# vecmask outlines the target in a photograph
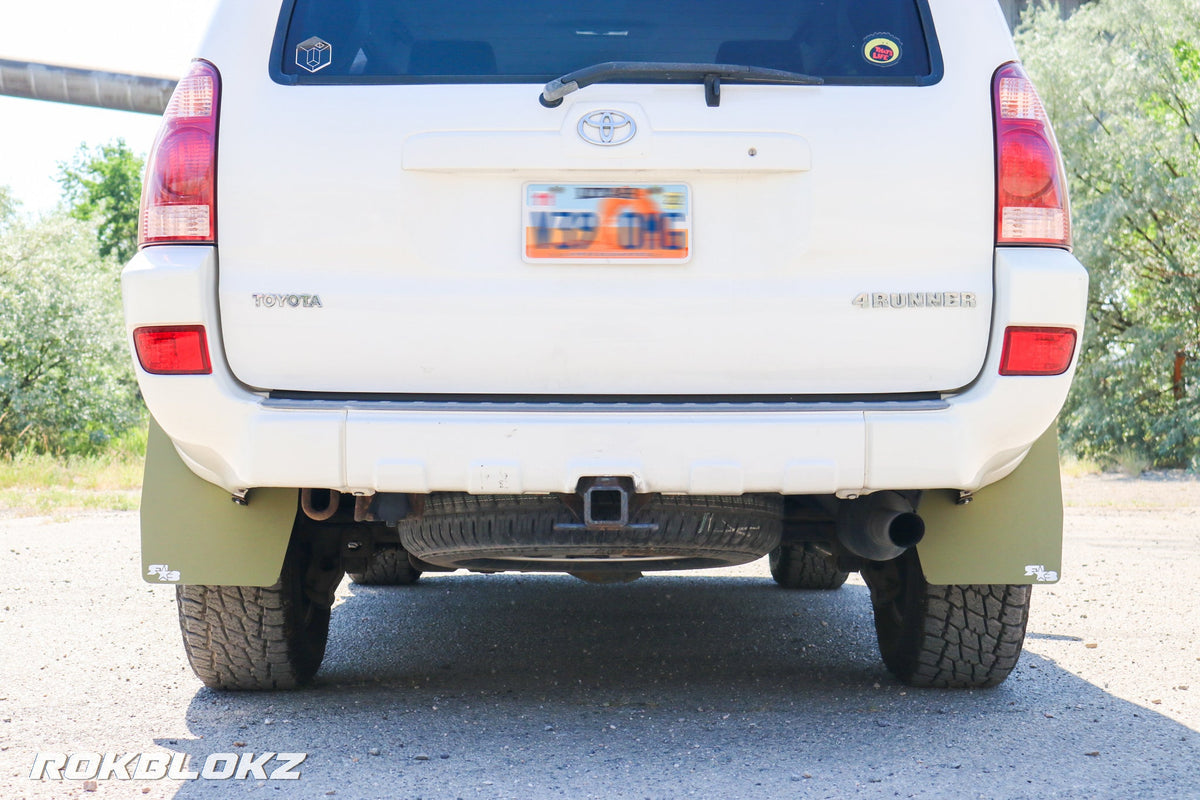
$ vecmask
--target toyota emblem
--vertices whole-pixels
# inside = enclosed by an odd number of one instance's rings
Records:
[[[590,113],[581,118],[577,127],[580,137],[590,143],[601,146],[613,146],[622,144],[632,139],[636,133],[636,125],[633,119],[627,115],[616,111],[603,110]]]

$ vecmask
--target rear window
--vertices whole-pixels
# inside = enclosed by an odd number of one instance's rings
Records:
[[[593,64],[614,61],[734,64],[797,72],[823,78],[827,83],[926,84],[939,79],[940,67],[925,0],[616,0],[588,3],[535,0],[295,0],[285,3],[273,55],[272,75],[284,83],[377,83],[544,82]]]

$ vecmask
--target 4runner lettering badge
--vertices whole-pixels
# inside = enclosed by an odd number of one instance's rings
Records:
[[[861,309],[876,308],[893,309],[954,308],[975,309],[978,304],[978,296],[973,292],[865,292],[857,295],[852,301],[852,305]]]

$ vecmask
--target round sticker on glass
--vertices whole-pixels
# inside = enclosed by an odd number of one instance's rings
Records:
[[[864,40],[863,51],[864,58],[870,63],[877,66],[888,67],[897,63],[901,57],[901,43],[893,36],[886,34],[873,34]]]

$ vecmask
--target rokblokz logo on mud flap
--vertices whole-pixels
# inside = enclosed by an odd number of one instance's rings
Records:
[[[189,761],[188,754],[159,751],[140,753],[36,753],[29,778],[35,780],[266,780],[298,780],[302,776],[298,768],[308,757],[308,753],[215,753],[206,757],[198,772]]]

